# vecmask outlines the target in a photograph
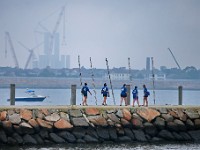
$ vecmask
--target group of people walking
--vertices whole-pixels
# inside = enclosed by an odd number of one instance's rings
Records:
[[[125,104],[126,107],[128,105],[127,98],[127,89],[126,84],[122,84],[124,85],[121,88],[121,92],[120,94],[121,98],[120,102],[120,106],[122,106],[123,100]],[[89,89],[87,85],[87,83],[85,83],[81,90],[82,96],[83,94],[82,105],[87,105],[85,106],[89,105],[87,103],[87,93],[90,93],[91,96],[92,94]],[[107,97],[109,97],[109,90],[106,83],[104,83],[104,85],[101,90],[101,94],[103,95],[103,100],[102,105],[107,105]],[[135,102],[137,102],[138,107],[140,106],[139,101],[138,91],[138,87],[136,85],[135,88],[132,90],[133,100],[132,106],[134,107],[135,106]],[[143,100],[143,106],[148,106],[148,97],[150,94],[151,93],[147,90],[146,85],[143,85],[143,93],[144,91]]]
[[[125,102],[125,106],[126,106],[128,105],[127,100],[127,90],[126,85],[125,83],[121,89],[121,97],[120,106],[122,105],[123,101]],[[135,102],[137,102],[138,107],[140,106],[139,103],[138,89],[136,85],[135,88],[132,90],[133,100],[132,106],[134,107],[135,106]],[[148,106],[148,97],[150,94],[151,93],[147,90],[146,85],[143,85],[143,90],[144,94],[143,99],[143,106]]]

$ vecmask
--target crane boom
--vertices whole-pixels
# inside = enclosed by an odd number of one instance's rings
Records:
[[[180,70],[181,70],[181,68],[176,59],[174,55],[170,49],[169,47],[168,49],[170,52],[175,62]]]
[[[14,59],[16,69],[17,68],[19,68],[19,64],[17,59],[13,45],[9,32],[5,32],[5,34],[7,38],[6,39],[8,40],[12,54],[12,55]]]
[[[23,48],[27,49],[30,53],[25,65],[25,68],[23,69],[27,69],[31,59],[34,55],[34,49],[35,49],[42,45],[44,43],[42,42],[40,43],[33,48],[31,48],[31,49],[26,47],[24,44],[19,41],[18,42]]]
[[[65,10],[65,6],[63,6],[60,13],[58,18],[56,24],[52,33],[54,35],[56,32],[60,23],[62,16],[63,15]]]
[[[41,24],[41,22],[38,23],[39,25],[44,31],[49,32],[47,28]]]
[[[51,35],[50,46],[50,55],[52,53],[54,40],[55,33],[56,33],[58,28],[63,14],[64,14],[65,10],[65,6],[63,6],[60,12],[57,20],[54,28]]]
[[[30,52],[29,56],[25,65],[25,68],[23,69],[27,69],[27,68],[33,55],[33,50],[30,50]]]

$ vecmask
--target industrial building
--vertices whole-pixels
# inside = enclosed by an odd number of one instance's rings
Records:
[[[44,32],[44,53],[43,55],[39,55],[38,66],[38,68],[44,68],[48,66],[52,68],[58,69],[63,68],[70,68],[70,56],[68,55],[60,55],[60,42],[59,33],[56,33],[53,39],[50,32],[46,32],[45,34]],[[52,42],[53,44],[50,43]],[[54,41],[51,41],[52,40]]]

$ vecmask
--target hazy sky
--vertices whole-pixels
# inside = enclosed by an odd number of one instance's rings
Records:
[[[131,68],[141,69],[145,68],[146,57],[150,56],[154,57],[155,63],[155,67],[166,66],[169,68],[173,67],[177,67],[172,57],[167,48],[170,47],[182,68],[189,66],[194,66],[200,69],[200,0],[111,0],[0,0],[0,66],[14,66],[14,62],[9,48],[7,58],[5,58],[5,31],[9,31],[12,38],[13,44],[16,52],[20,67],[24,68],[29,52],[18,44],[19,41],[30,48],[34,47],[43,40],[43,35],[33,31],[38,30],[43,31],[37,26],[40,21],[48,30],[52,32],[59,14],[61,7],[66,4],[66,46],[61,46],[61,54],[71,55],[71,68],[78,67],[78,55],[80,55],[81,61],[81,65],[90,68],[89,56],[93,59],[93,67],[100,68],[106,68],[105,58],[108,58],[110,68],[115,67],[128,67],[128,57],[131,57]],[[63,30],[62,22],[57,30],[61,33],[60,40],[62,43]],[[43,54],[43,46],[35,50],[36,55]]]

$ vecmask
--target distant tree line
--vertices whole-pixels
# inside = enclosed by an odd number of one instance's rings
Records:
[[[164,73],[168,79],[200,79],[200,69],[196,69],[196,68],[192,66],[188,67],[190,66],[186,67],[186,68],[181,70],[177,68],[174,68],[168,69],[165,67],[161,67],[161,69],[157,71],[160,71]]]
[[[41,69],[36,68],[34,69],[24,69],[18,68],[4,67],[0,67],[0,76],[11,77],[61,77],[78,78],[80,75],[79,68],[65,69],[67,68],[59,69],[55,69],[48,67]],[[181,70],[177,68],[172,68],[168,69],[167,67],[161,65],[160,69],[155,69],[154,72],[156,74],[165,74],[167,80],[168,79],[200,79],[200,70],[192,66]],[[131,77],[135,79],[144,79],[148,77],[151,73],[151,71],[148,71],[144,69],[140,70],[128,70],[128,69],[124,67],[119,67],[121,68],[114,68],[110,69],[110,73],[131,73]],[[100,78],[104,77],[107,73],[107,69],[101,69],[93,68],[93,73],[96,78]],[[87,69],[83,67],[81,67],[81,76],[84,77],[91,77],[92,72],[91,69]]]

